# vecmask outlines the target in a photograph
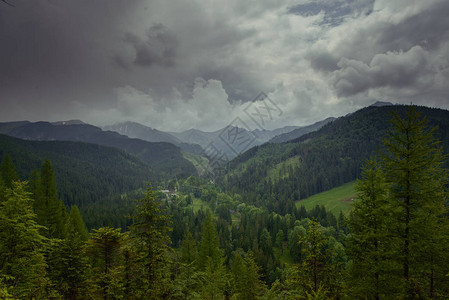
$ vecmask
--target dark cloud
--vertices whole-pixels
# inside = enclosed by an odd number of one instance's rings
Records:
[[[333,71],[338,69],[338,58],[325,51],[317,52],[310,51],[312,52],[308,54],[308,57],[310,61],[311,66],[316,70],[323,71]]]
[[[162,24],[155,24],[147,30],[145,40],[140,39],[139,37],[131,33],[127,33],[125,36],[124,41],[132,46],[135,51],[135,58],[133,62],[136,65],[144,67],[150,67],[155,64],[169,67],[174,66],[176,57],[176,50],[178,43],[176,36],[172,33]],[[122,57],[119,61],[123,61]]]
[[[388,52],[387,54],[377,54],[368,65],[364,63],[356,60],[342,59],[339,63],[340,70],[334,72],[334,85],[339,96],[351,96],[365,91],[371,89],[386,87],[395,88],[402,88],[412,86],[415,88],[421,88],[421,84],[426,84],[426,78],[431,78],[431,68],[429,68],[428,53],[418,46],[415,46],[407,52],[403,53]]]
[[[361,0],[278,1],[264,0],[252,2],[236,0],[221,1],[99,0],[37,0],[33,1],[14,1],[15,7],[0,4],[0,121],[23,119],[42,120],[79,119],[99,125],[125,119],[143,122],[152,127],[174,129],[197,125],[206,130],[223,115],[220,125],[231,116],[237,116],[242,102],[251,101],[261,90],[267,93],[284,109],[283,120],[277,120],[276,125],[301,124],[329,116],[347,113],[373,100],[386,100],[424,97],[436,106],[446,107],[449,75],[449,20],[446,16],[449,4],[446,0],[415,1]]]

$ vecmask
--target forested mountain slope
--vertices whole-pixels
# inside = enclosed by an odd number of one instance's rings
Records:
[[[165,132],[134,122],[124,122],[102,127],[104,130],[108,130],[116,132],[120,134],[125,135],[131,138],[135,138],[150,142],[165,142],[173,144],[181,148],[183,151],[199,155],[203,152],[203,148],[197,144],[184,143],[180,140],[174,136],[169,133]]]
[[[0,135],[0,160],[6,153],[11,156],[19,176],[23,180],[28,179],[32,170],[39,170],[45,158],[50,159],[53,165],[60,198],[69,206],[75,204],[81,207],[103,199],[145,187],[146,182],[151,181],[156,184],[160,177],[156,175],[150,166],[133,156],[114,148],[78,142],[48,141],[27,141],[3,135]]]
[[[228,192],[241,194],[249,203],[266,206],[271,210],[283,213],[291,210],[294,201],[306,198],[312,195],[341,185],[357,178],[360,174],[362,164],[372,155],[378,152],[388,131],[393,111],[403,116],[407,110],[408,106],[385,106],[381,107],[367,107],[347,116],[339,118],[318,130],[286,143],[276,144],[266,144],[249,150],[231,161],[229,169],[222,179],[224,185]],[[418,111],[429,120],[429,126],[439,126],[435,136],[441,140],[445,153],[449,153],[449,111],[424,107],[418,107]]]
[[[269,140],[268,142],[273,143],[280,143],[287,142],[294,139],[298,138],[304,135],[317,130],[319,129],[328,123],[333,121],[336,118],[330,117],[323,120],[310,125],[298,128],[289,132],[278,135]]]
[[[163,142],[156,143],[152,143],[138,139],[130,138],[112,131],[103,131],[98,127],[86,124],[62,125],[54,125],[48,122],[38,122],[34,123],[28,122],[13,122],[11,123],[0,123],[0,133],[18,138],[30,140],[42,140],[79,141],[113,147],[123,150],[134,155],[150,165],[159,172],[169,175],[189,175],[197,173],[194,166],[187,160],[182,156],[180,148],[172,144]]]

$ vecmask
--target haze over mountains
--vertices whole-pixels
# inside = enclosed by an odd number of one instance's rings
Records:
[[[186,159],[183,156],[180,148],[172,144],[164,142],[158,142],[152,143],[139,139],[135,139],[110,131],[103,131],[101,128],[87,124],[57,125],[47,122],[13,122],[11,123],[0,123],[0,133],[26,140],[49,141],[72,141],[90,143],[117,148],[134,155],[160,172],[171,175],[190,174],[196,173],[195,167]]]
[[[353,180],[359,176],[361,164],[378,150],[389,126],[392,110],[404,115],[405,106],[393,106],[388,103],[375,104],[340,118],[329,118],[308,126],[293,126],[272,130],[247,131],[241,128],[229,126],[217,131],[209,132],[193,129],[178,133],[161,131],[136,123],[129,122],[103,128],[118,131],[125,134],[102,129],[77,120],[54,122],[32,122],[24,121],[0,123],[0,142],[0,155],[7,153],[13,157],[21,177],[25,178],[32,169],[36,169],[45,158],[50,158],[54,163],[59,182],[61,197],[67,203],[94,202],[144,187],[146,180],[165,186],[168,181],[174,178],[185,178],[191,175],[205,175],[204,170],[212,164],[207,149],[211,144],[225,152],[230,163],[220,183],[227,192],[244,195],[246,202],[283,213],[298,200],[332,188]],[[449,148],[449,111],[418,106],[419,111],[430,120],[431,125],[439,125],[437,137],[441,139],[446,153]],[[235,137],[236,132],[250,139],[251,144],[229,144],[229,138]],[[128,178],[119,184],[121,176]],[[120,206],[120,200],[116,200],[115,205]],[[193,151],[186,150],[186,146],[191,147]]]
[[[184,151],[199,155],[204,154],[205,149],[211,146],[215,147],[224,152],[228,159],[232,159],[239,154],[255,146],[263,144],[267,142],[281,142],[300,137],[302,135],[320,128],[335,118],[330,118],[308,126],[287,126],[272,130],[265,130],[257,129],[250,131],[230,125],[216,131],[209,132],[196,129],[191,129],[181,132],[165,132],[133,122],[129,122],[119,123],[103,127],[104,130],[109,130],[114,131],[132,138],[137,138],[151,142],[166,142],[174,144],[180,147]],[[241,143],[237,140],[237,136],[246,141]]]

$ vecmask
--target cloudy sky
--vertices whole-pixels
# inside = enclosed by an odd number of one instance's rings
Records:
[[[303,125],[331,116],[340,116],[377,101],[420,104],[449,109],[449,0],[382,0],[378,1],[364,0],[188,0],[8,0],[14,7],[0,1],[0,121],[29,120],[56,120],[78,119],[100,126],[128,120],[139,122],[157,129],[179,131],[191,128],[215,130],[226,125],[237,117],[244,119],[245,107],[263,90],[280,110],[265,125],[268,129],[287,125]]]

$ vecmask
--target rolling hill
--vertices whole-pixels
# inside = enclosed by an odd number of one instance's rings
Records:
[[[124,123],[113,124],[115,125],[104,126],[102,129],[116,132],[120,134],[125,135],[131,138],[137,138],[145,141],[152,142],[164,142],[173,144],[181,148],[183,151],[198,155],[199,155],[203,152],[203,148],[199,145],[195,143],[185,143],[180,140],[171,134],[166,132],[160,131],[156,129],[134,122],[122,122]]]
[[[160,178],[151,167],[137,158],[123,151],[114,148],[80,142],[62,141],[33,141],[23,140],[0,134],[0,160],[6,154],[10,155],[21,180],[27,180],[32,170],[39,170],[43,162],[47,157],[52,163],[60,198],[69,206],[75,204],[82,207],[92,203],[144,187],[148,181],[158,185]]]
[[[67,124],[63,125],[59,123],[55,125],[48,122],[12,122],[10,123],[0,123],[0,133],[21,139],[43,141],[74,141],[90,143],[117,148],[125,151],[137,157],[151,166],[160,174],[164,174],[167,176],[196,174],[196,169],[189,161],[184,158],[179,147],[169,143],[163,142],[152,143],[138,139],[132,138],[110,131],[103,131],[98,127],[87,124]]]
[[[247,202],[260,206],[265,206],[272,210],[282,213],[290,210],[296,201],[333,188],[355,180],[360,174],[361,166],[372,155],[380,152],[382,148],[382,143],[388,132],[392,111],[402,115],[408,110],[408,106],[371,106],[337,119],[318,130],[286,143],[274,144],[267,144],[253,148],[232,160],[228,172],[220,179],[228,192],[241,194]],[[417,107],[418,111],[428,119],[430,126],[439,126],[435,136],[440,139],[445,153],[449,153],[449,111],[424,107]]]

